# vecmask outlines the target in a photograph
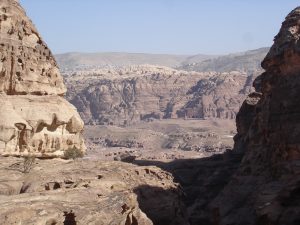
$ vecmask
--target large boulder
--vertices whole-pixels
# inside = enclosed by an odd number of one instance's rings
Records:
[[[0,103],[1,107],[0,114],[0,155],[34,155],[40,157],[59,157],[63,156],[65,150],[75,147],[84,151],[85,149],[83,139],[81,134],[83,129],[83,123],[75,108],[61,97],[65,94],[66,90],[56,62],[51,52],[38,33],[38,32],[18,2],[14,0],[4,0],[0,2]]]

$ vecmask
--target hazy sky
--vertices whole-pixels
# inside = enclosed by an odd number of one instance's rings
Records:
[[[291,10],[300,4],[299,0],[19,0],[54,53],[72,52],[76,51],[83,52],[138,52],[184,54],[195,54],[199,53],[212,54],[221,54],[247,50],[271,45],[273,38],[277,33],[284,18]]]

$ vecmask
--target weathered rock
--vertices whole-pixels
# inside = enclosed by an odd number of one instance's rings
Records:
[[[48,160],[37,160],[30,172],[26,174],[21,173],[23,162],[18,158],[0,158],[0,175],[5,178],[0,181],[0,199],[1,211],[0,218],[1,224],[9,225],[18,223],[27,224],[99,224],[134,225],[138,224],[145,225],[163,225],[167,224],[180,225],[188,224],[185,217],[185,209],[181,201],[182,194],[177,185],[173,181],[173,177],[168,173],[163,171],[156,167],[141,167],[126,163],[80,160],[76,162],[69,162],[58,159]],[[74,223],[67,223],[69,220]]]
[[[38,32],[19,4],[13,0],[3,0],[0,4],[0,59],[0,91],[10,95],[15,94],[37,94],[41,95],[48,94],[52,94],[63,95],[66,91],[63,81],[54,58],[53,57],[51,52],[43,41]]]
[[[251,84],[256,77],[255,73],[249,76],[245,73],[236,72],[224,73],[200,73],[179,71],[165,67],[148,66],[127,67],[116,71],[111,70],[108,72],[103,71],[104,74],[91,72],[89,73],[69,75],[65,77],[66,82],[69,92],[68,99],[75,105],[86,124],[103,124],[126,125],[137,123],[141,121],[149,121],[157,119],[176,118],[211,118],[234,119],[242,102],[246,96],[251,90]]]
[[[49,157],[62,156],[63,158],[64,151],[73,146],[79,149],[84,149],[84,144],[81,136],[81,132],[83,128],[83,123],[75,108],[64,99],[58,96],[35,96],[31,95],[21,96],[15,96],[0,95],[0,103],[3,108],[0,112],[1,123],[0,142],[0,149],[3,149],[1,153],[3,155],[22,155],[33,154],[39,157]]]
[[[214,224],[270,224],[275,225],[279,224],[292,225],[300,223],[300,191],[300,126],[300,103],[299,99],[300,91],[300,69],[299,58],[300,54],[299,41],[300,32],[299,28],[300,14],[300,8],[296,8],[286,18],[279,33],[275,38],[274,44],[262,64],[266,72],[261,75],[261,96],[255,98],[249,106],[249,98],[240,110],[238,124],[239,140],[245,140],[242,145],[237,145],[235,150],[241,151],[241,146],[245,152],[241,165],[231,181],[211,205],[214,213]]]
[[[83,123],[75,108],[60,96],[64,95],[66,89],[56,63],[50,51],[39,35],[31,21],[26,15],[23,9],[17,1],[11,0],[4,0],[0,2],[0,103],[1,107],[0,114],[0,155],[15,155],[15,156],[31,154],[40,157],[59,157],[63,156],[64,150],[75,147],[84,151],[85,149],[81,133],[83,129]]]

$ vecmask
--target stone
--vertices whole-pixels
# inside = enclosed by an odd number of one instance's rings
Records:
[[[274,39],[274,43],[261,65],[266,71],[253,83],[261,93],[251,94],[240,110],[237,121],[238,135],[234,151],[243,152],[244,156],[238,169],[229,183],[210,205],[214,215],[213,220],[215,224],[272,224],[277,225],[282,224],[291,225],[300,223],[300,203],[299,199],[300,179],[299,161],[300,157],[300,103],[299,99],[300,91],[300,70],[299,57],[300,53],[299,42],[300,31],[299,27],[300,15],[300,8],[298,7],[287,16],[278,34]]]
[[[177,184],[173,182],[171,174],[153,166],[142,167],[120,162],[108,162],[84,159],[73,162],[59,159],[45,160],[37,159],[30,172],[24,175],[22,171],[22,159],[10,157],[0,157],[0,176],[10,178],[0,180],[0,201],[1,207],[0,222],[6,225],[19,224],[67,224],[72,221],[74,222],[69,224],[103,224],[134,225],[138,224],[145,225],[162,225],[166,224],[187,225],[185,208],[181,201],[183,195]]]
[[[85,152],[85,145],[82,137],[83,123],[75,108],[62,97],[65,94],[66,90],[56,62],[51,52],[38,33],[38,32],[18,2],[13,0],[4,0],[0,2],[0,103],[1,107],[0,114],[0,154],[7,156],[9,155],[20,156],[30,155],[38,157],[63,157],[65,150],[75,147]]]
[[[35,94],[42,95],[49,94],[64,95],[66,90],[56,62],[51,52],[38,33],[38,32],[18,2],[11,0],[3,0],[0,4],[0,31],[1,37],[0,42],[0,91],[10,95],[23,94]]]
[[[160,67],[148,65],[138,66],[124,67],[120,69],[99,72],[99,74],[92,71],[83,73],[65,75],[66,84],[69,91],[67,97],[70,102],[75,105],[86,124],[91,124],[127,126],[145,121],[151,121],[155,120],[184,118],[189,119],[206,119],[213,118],[234,120],[240,106],[245,98],[251,91],[251,83],[256,77],[256,73],[250,75],[240,72],[220,73],[214,72],[208,73],[190,72],[182,71],[165,67]]]
[[[64,157],[64,151],[73,146],[79,149],[84,149],[84,144],[83,140],[80,136],[83,129],[83,123],[75,108],[64,99],[58,96],[35,96],[31,95],[17,96],[5,96],[1,95],[0,99],[0,103],[3,108],[0,112],[0,116],[3,121],[1,124],[0,148],[4,149],[1,155],[17,155],[15,156],[32,154],[39,157]]]

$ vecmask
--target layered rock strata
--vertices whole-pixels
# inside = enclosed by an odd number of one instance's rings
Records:
[[[75,147],[84,151],[84,144],[81,135],[83,128],[83,123],[75,108],[62,98],[66,91],[64,84],[55,60],[51,52],[38,33],[31,21],[26,15],[23,9],[17,1],[13,0],[4,0],[0,2],[0,103],[1,107],[0,114],[0,155],[25,155],[30,154],[42,157],[52,157],[63,156],[64,150]]]
[[[129,125],[143,121],[147,121],[155,119],[178,118],[192,118],[205,119],[210,118],[231,119],[235,119],[238,110],[246,95],[250,93],[251,89],[251,84],[256,77],[256,73],[249,75],[240,72],[220,73],[213,72],[208,73],[185,72],[169,68],[144,65],[145,66],[128,67],[117,70],[104,71],[95,73],[76,74],[65,76],[66,83],[69,91],[68,99],[75,105],[86,124],[102,124]]]

